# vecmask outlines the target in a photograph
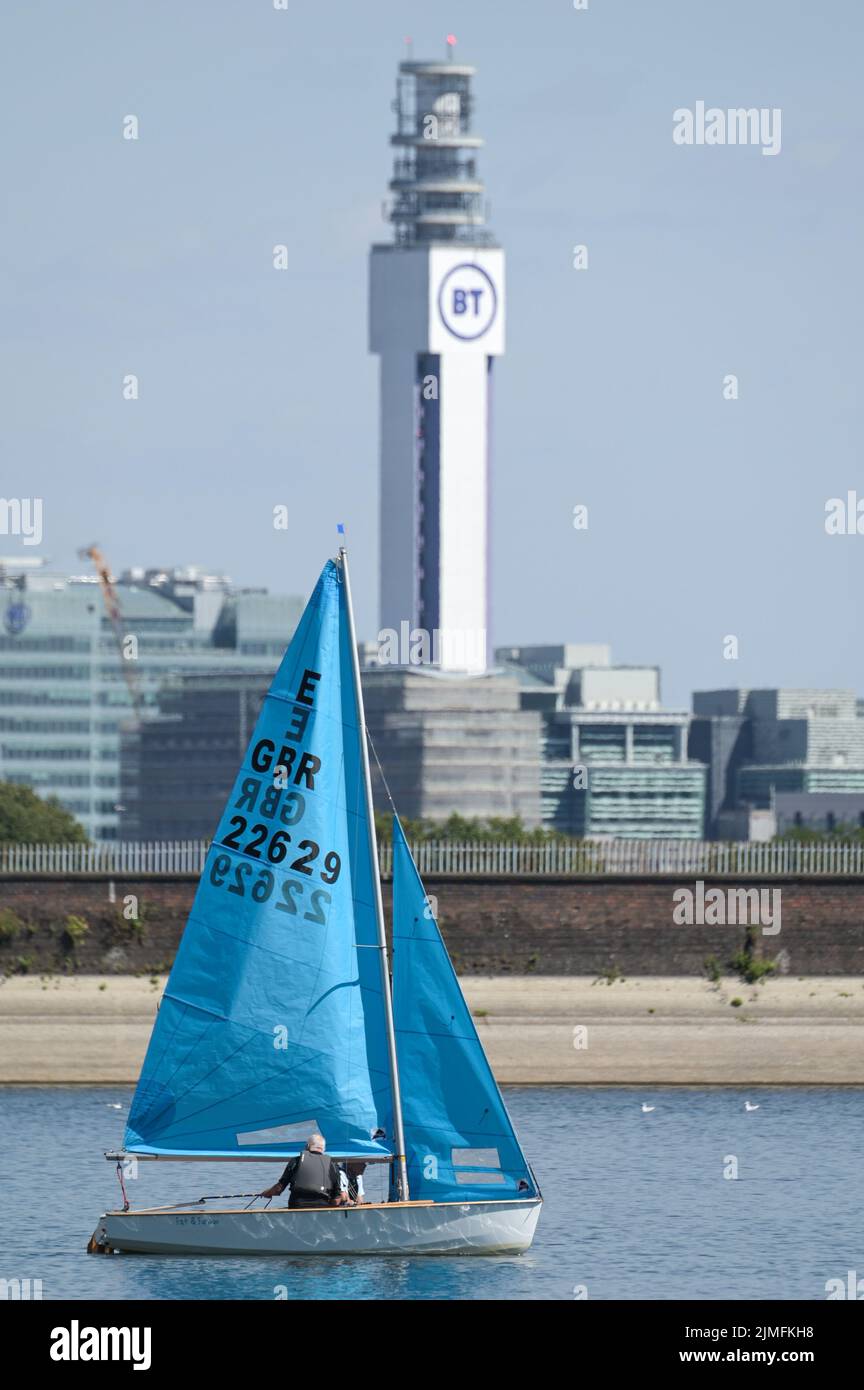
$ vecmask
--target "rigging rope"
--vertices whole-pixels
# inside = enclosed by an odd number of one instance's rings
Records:
[[[149,1208],[150,1211],[167,1211],[187,1208],[205,1203],[212,1200],[219,1200],[243,1198],[250,1198],[255,1199],[260,1197],[264,1194],[244,1192],[245,1193],[221,1194],[212,1194],[194,1199],[188,1199],[184,1201],[156,1208]],[[268,1203],[273,1199],[267,1198]]]
[[[367,724],[366,729],[366,734],[376,762],[387,797],[394,814],[397,814],[395,805],[383,768],[379,759],[377,753],[371,733]]]

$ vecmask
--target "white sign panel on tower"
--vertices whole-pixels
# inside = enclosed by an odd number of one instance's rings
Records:
[[[504,257],[501,249],[482,250],[467,247],[460,249],[432,249],[429,256],[429,352],[438,353],[481,351],[485,355],[498,355],[504,352]]]

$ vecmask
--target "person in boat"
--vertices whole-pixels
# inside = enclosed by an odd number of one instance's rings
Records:
[[[259,1194],[263,1197],[279,1196],[288,1185],[291,1189],[289,1208],[318,1207],[325,1205],[345,1205],[349,1199],[342,1189],[342,1177],[339,1167],[326,1153],[325,1138],[317,1132],[308,1138],[305,1151],[296,1158],[289,1161],[277,1183]]]
[[[353,1205],[360,1205],[366,1202],[363,1177],[367,1164],[359,1160],[350,1160],[345,1163],[343,1169],[345,1180],[343,1190],[347,1192],[348,1201]]]

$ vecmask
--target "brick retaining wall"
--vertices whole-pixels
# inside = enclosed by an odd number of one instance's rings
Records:
[[[599,975],[614,969],[625,975],[694,975],[703,973],[705,957],[715,956],[722,967],[746,943],[744,926],[680,926],[672,923],[673,890],[690,884],[681,879],[452,879],[429,877],[426,890],[437,899],[440,922],[456,967],[463,974]],[[109,879],[92,876],[68,879],[0,877],[0,971],[15,972],[149,973],[169,969],[192,901],[195,879],[169,875],[114,881],[114,904],[109,899]],[[782,969],[796,975],[864,974],[864,883],[847,879],[770,879],[765,886],[782,890],[782,928],[779,935],[757,936],[756,952],[778,961]],[[122,918],[123,897],[136,894],[144,919],[138,928]],[[65,933],[69,915],[84,919],[88,929],[74,947]],[[2,909],[11,910],[23,925],[12,937]],[[706,886],[731,887],[729,880],[706,880]],[[390,884],[385,884],[385,906],[388,917]]]

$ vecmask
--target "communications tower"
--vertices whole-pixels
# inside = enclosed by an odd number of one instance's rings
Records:
[[[485,190],[476,161],[483,141],[473,128],[473,68],[454,62],[451,36],[447,61],[400,63],[395,103],[394,164],[387,215],[395,230],[392,243],[372,246],[370,262],[370,347],[380,358],[380,628],[399,633],[405,622],[428,633],[442,669],[478,671],[486,668],[489,571],[489,504],[493,362],[505,350],[504,254],[485,225]]]

